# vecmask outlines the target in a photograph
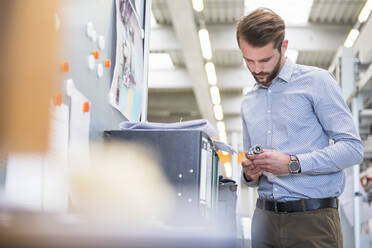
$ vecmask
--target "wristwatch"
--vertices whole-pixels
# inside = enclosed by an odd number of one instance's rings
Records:
[[[298,156],[292,155],[290,155],[290,160],[288,166],[289,171],[291,174],[295,174],[300,173],[301,169],[300,163],[297,157]]]

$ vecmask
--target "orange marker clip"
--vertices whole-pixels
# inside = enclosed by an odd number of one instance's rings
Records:
[[[55,93],[53,96],[53,102],[54,106],[61,106],[62,104],[62,94],[60,93]]]
[[[105,60],[105,67],[109,68],[110,66],[111,68],[111,61],[112,60],[109,59]]]
[[[99,59],[99,51],[98,50],[94,50],[93,53],[95,59]]]
[[[69,70],[69,63],[65,61],[61,63],[61,71],[67,73]]]
[[[83,103],[83,111],[84,113],[88,113],[90,110],[90,103],[87,101]]]

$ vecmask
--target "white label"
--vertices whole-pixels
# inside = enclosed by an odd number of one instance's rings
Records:
[[[93,71],[95,68],[95,59],[93,55],[90,55],[88,58],[88,68]]]
[[[104,50],[105,46],[105,40],[104,36],[99,36],[98,41],[98,45],[100,50]]]
[[[97,69],[97,74],[100,79],[103,75],[103,70],[104,72],[103,67],[103,65],[102,64],[98,64]]]

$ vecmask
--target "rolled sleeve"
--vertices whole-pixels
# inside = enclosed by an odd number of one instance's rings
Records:
[[[324,148],[313,151],[309,153],[301,154],[297,154],[301,165],[301,173],[313,175],[320,174],[326,174],[340,171],[350,166],[361,163],[363,159],[363,145],[355,125],[350,111],[343,98],[340,90],[331,73],[322,73],[318,79],[318,94],[314,94],[314,110],[326,134],[334,143]]]
[[[257,187],[259,183],[259,180],[254,180],[256,181],[251,180],[247,180],[245,176],[243,169],[242,172],[241,181],[245,184],[250,187]]]

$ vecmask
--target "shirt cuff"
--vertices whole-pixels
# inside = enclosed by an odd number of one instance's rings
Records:
[[[312,161],[312,156],[308,153],[306,154],[304,154],[296,155],[299,161],[301,168],[301,174],[311,174],[313,170]]]
[[[248,186],[251,187],[257,187],[258,185],[258,180],[252,181],[254,180],[248,180],[245,176],[245,174],[243,170],[242,173],[242,182]]]

